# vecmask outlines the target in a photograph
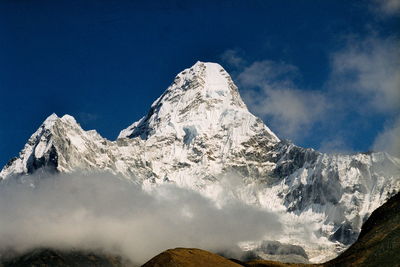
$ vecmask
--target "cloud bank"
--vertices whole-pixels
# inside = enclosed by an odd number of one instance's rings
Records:
[[[163,250],[173,247],[196,247],[216,251],[220,251],[230,248],[240,241],[257,240],[266,235],[270,237],[280,233],[281,227],[277,215],[259,208],[232,201],[219,208],[210,200],[193,191],[179,188],[173,185],[166,185],[155,188],[151,194],[143,191],[138,185],[106,173],[88,174],[74,173],[40,177],[36,175],[23,177],[24,183],[15,182],[11,180],[0,186],[0,251],[13,251],[20,252],[39,247],[47,247],[59,249],[76,249],[97,250],[123,255],[135,263],[141,264]],[[36,186],[26,186],[33,183]]]

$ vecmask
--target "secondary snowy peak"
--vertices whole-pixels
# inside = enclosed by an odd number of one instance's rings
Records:
[[[0,179],[21,174],[29,174],[41,168],[56,171],[64,171],[82,165],[80,160],[81,156],[79,154],[84,153],[89,149],[88,144],[98,140],[105,140],[95,131],[84,131],[72,116],[66,115],[60,118],[54,112],[42,123],[35,133],[31,136],[18,157],[11,159],[0,173]]]
[[[42,161],[46,161],[46,167],[54,167],[56,164],[56,158],[53,152],[54,150],[52,139],[52,130],[56,122],[61,119],[57,115],[53,113],[44,121],[35,133],[31,136],[23,149],[20,153],[18,158],[14,158],[10,160],[0,173],[0,178],[4,178],[10,175],[14,175],[26,173],[31,173],[35,170],[43,166]],[[47,158],[47,160],[35,161],[34,158],[40,158],[44,159]]]
[[[148,139],[152,136],[164,136],[173,135],[182,140],[187,144],[191,142],[197,135],[205,134],[209,136],[214,136],[219,133],[228,131],[232,141],[238,144],[244,141],[248,136],[263,132],[267,134],[272,142],[280,141],[272,131],[271,131],[257,118],[249,112],[229,74],[218,64],[212,63],[197,62],[195,65],[179,73],[163,95],[153,103],[150,110],[147,115],[140,120],[121,132],[118,138],[122,138],[127,137],[132,138],[139,137],[142,139]]]

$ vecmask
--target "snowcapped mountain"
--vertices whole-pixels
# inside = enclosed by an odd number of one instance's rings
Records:
[[[30,138],[18,157],[10,160],[0,173],[0,178],[5,182],[10,179],[24,179],[25,175],[40,170],[60,172],[104,170],[141,184],[145,188],[164,183],[174,183],[179,186],[193,189],[221,203],[231,197],[281,213],[286,234],[278,241],[304,246],[312,261],[320,261],[334,256],[341,250],[355,241],[363,223],[373,211],[400,189],[400,160],[385,153],[362,153],[354,155],[330,155],[299,147],[285,140],[281,141],[261,120],[250,113],[241,98],[238,90],[227,72],[219,64],[198,62],[194,66],[179,73],[163,95],[153,103],[147,115],[121,132],[117,140],[111,141],[102,137],[94,130],[84,131],[72,116],[66,115],[60,118],[53,113]],[[249,248],[255,244],[245,244]]]

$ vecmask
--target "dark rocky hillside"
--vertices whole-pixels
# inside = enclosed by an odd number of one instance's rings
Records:
[[[396,194],[383,205],[373,212],[369,218],[364,224],[358,239],[350,248],[333,260],[327,263],[326,266],[400,266],[400,194]]]
[[[28,252],[22,255],[4,260],[2,264],[0,264],[1,267],[68,267],[133,267],[136,266],[124,259],[115,255],[108,255],[99,253],[95,253],[78,251],[70,251],[68,252],[50,249],[37,249]]]

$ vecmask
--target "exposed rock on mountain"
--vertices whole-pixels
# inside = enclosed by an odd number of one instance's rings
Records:
[[[270,241],[264,240],[259,247],[252,251],[248,251],[248,252],[244,254],[241,260],[246,261],[258,259],[265,259],[273,261],[285,262],[290,263],[309,263],[307,254],[303,248],[299,246],[288,244],[283,244],[277,241]]]
[[[219,203],[235,198],[247,203],[280,213],[285,235],[279,238],[279,242],[303,246],[310,260],[318,262],[332,257],[356,240],[362,224],[372,212],[400,189],[400,160],[385,153],[376,153],[348,155],[330,155],[299,147],[287,141],[279,139],[261,120],[250,113],[240,97],[238,89],[226,71],[219,64],[198,62],[194,66],[179,73],[163,95],[153,103],[147,115],[121,132],[117,140],[110,141],[102,137],[94,130],[84,131],[72,116],[66,115],[60,118],[53,113],[30,138],[18,157],[11,160],[0,172],[0,177],[5,184],[10,179],[18,179],[23,182],[26,174],[41,171],[70,172],[74,170],[103,170],[113,172],[142,185],[145,190],[162,183],[171,183],[198,191]],[[250,248],[260,247],[261,238],[244,246]]]
[[[400,266],[400,194],[397,194],[376,210],[371,215],[363,225],[358,240],[343,253],[333,260],[325,264],[329,266]]]

